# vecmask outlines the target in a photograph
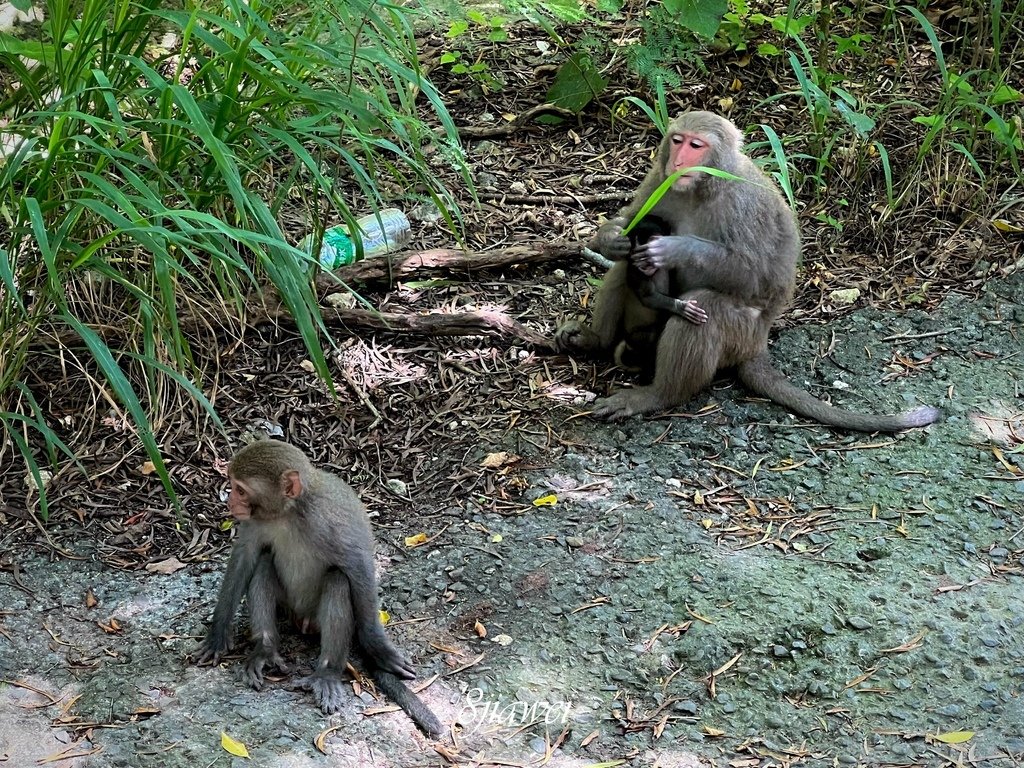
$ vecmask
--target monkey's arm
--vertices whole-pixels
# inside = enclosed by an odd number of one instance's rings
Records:
[[[243,530],[233,548],[219,594],[212,622],[205,638],[200,646],[196,661],[199,665],[219,663],[221,656],[230,649],[232,638],[232,624],[235,613],[253,575],[260,548],[260,543],[251,531]],[[243,527],[249,529],[250,523]]]
[[[689,287],[706,287],[723,293],[745,296],[750,293],[752,276],[749,271],[743,268],[744,259],[739,258],[722,244],[693,235],[653,237],[648,243],[636,246],[631,261],[645,274],[652,274],[662,268],[680,273]]]
[[[344,568],[345,573],[350,582],[353,613],[357,641],[365,656],[379,668],[404,679],[411,679],[415,677],[415,670],[409,661],[405,659],[384,633],[384,628],[381,623],[376,580],[369,552],[364,552],[358,557],[350,557]]]

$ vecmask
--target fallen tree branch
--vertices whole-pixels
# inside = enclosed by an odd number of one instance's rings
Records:
[[[316,278],[317,289],[324,295],[353,289],[362,290],[369,288],[390,289],[396,281],[435,276],[437,271],[471,273],[482,271],[505,268],[522,264],[539,264],[562,259],[579,259],[583,257],[583,244],[578,242],[557,241],[550,243],[534,243],[478,252],[455,249],[436,249],[417,252],[393,254],[368,258],[340,268],[330,273],[321,273]]]
[[[563,195],[549,194],[527,195],[516,195],[504,193],[482,193],[478,195],[481,200],[488,201],[495,201],[507,204],[547,204],[551,203],[578,204],[627,200],[635,196],[635,192],[620,192],[598,193],[587,195],[575,195],[567,194]]]
[[[563,108],[549,102],[531,107],[506,124],[501,125],[481,127],[477,126],[465,126],[457,128],[460,137],[464,139],[479,139],[510,135],[523,128],[535,118],[541,115],[554,115],[567,120],[574,120],[579,121],[579,115],[568,109]]]
[[[321,306],[321,315],[327,325],[339,325],[353,333],[357,330],[372,330],[430,336],[494,336],[514,339],[540,350],[554,351],[552,338],[531,329],[502,312],[495,310],[472,311],[459,313],[433,312],[422,314],[409,314],[390,312],[376,312],[365,309]],[[277,320],[292,320],[286,306],[279,305],[272,309],[268,308],[268,317]]]

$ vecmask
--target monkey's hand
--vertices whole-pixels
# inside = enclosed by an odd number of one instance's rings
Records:
[[[649,276],[660,269],[692,269],[699,266],[707,259],[727,256],[727,251],[722,245],[693,235],[653,236],[648,242],[637,246],[631,254],[631,261],[640,271]]]
[[[631,248],[631,243],[628,237],[622,235],[622,226],[616,221],[610,221],[600,227],[590,245],[591,249],[612,260],[623,260],[629,256]]]
[[[403,679],[413,679],[416,675],[414,667],[400,653],[384,634],[382,630],[378,632],[359,632],[359,643],[366,657],[379,668]]]
[[[250,687],[256,690],[261,690],[264,683],[264,672],[275,669],[283,673],[287,673],[287,666],[276,649],[269,649],[262,647],[258,647],[250,653],[240,674],[242,681]]]
[[[221,657],[232,649],[231,636],[211,630],[203,640],[198,650],[193,656],[195,664],[202,666],[219,664]]]
[[[696,325],[701,325],[707,323],[708,319],[707,313],[693,300],[689,300],[675,299],[676,313],[688,321]]]
[[[340,674],[335,670],[328,668],[323,668],[304,678],[297,681],[297,685],[304,690],[312,691],[316,700],[322,711],[326,714],[333,714],[341,710],[345,699],[345,686]]]

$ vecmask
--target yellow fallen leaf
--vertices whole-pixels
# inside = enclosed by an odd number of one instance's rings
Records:
[[[494,534],[491,538],[491,542],[494,543],[498,543],[502,542],[503,538],[500,534]]]
[[[701,525],[706,529],[710,529],[714,525],[714,521],[711,519],[701,519]]]
[[[1004,467],[1008,471],[1012,474],[1020,474],[1020,469],[1006,460],[1001,449],[994,445],[991,450],[997,459]]]
[[[725,735],[727,733],[723,730],[719,729],[708,726],[704,726],[703,730],[706,736],[713,737],[720,737]]]
[[[1024,228],[1012,224],[1008,221],[1004,219],[995,219],[992,223],[995,228],[1000,231],[1010,233],[1019,233],[1024,232]]]
[[[557,495],[551,494],[546,496],[538,498],[533,501],[533,505],[537,507],[546,506],[552,506],[556,505],[557,501]]]
[[[699,491],[695,491],[693,498],[693,504],[700,506],[704,505],[704,497]]]
[[[478,637],[483,638],[487,637],[487,629],[479,620],[475,621],[474,630]]]
[[[156,465],[151,461],[145,461],[138,469],[141,474],[147,476],[153,474],[156,470]]]
[[[936,740],[949,744],[957,744],[967,742],[975,735],[974,732],[966,731],[958,731],[941,734],[935,736]]]
[[[379,612],[379,619],[381,624],[384,625],[388,624],[391,618],[389,613],[385,610],[381,609]]]
[[[427,542],[428,538],[425,533],[419,533],[415,535],[405,538],[405,545],[410,548],[415,547]]]
[[[312,361],[308,360],[303,360],[299,363],[299,367],[308,372],[312,374],[315,370],[315,367]]]
[[[326,742],[327,738],[334,732],[344,728],[346,729],[350,727],[346,724],[332,726],[320,732],[314,739],[314,744],[319,751],[324,754],[329,754],[327,749]]]
[[[233,519],[228,518],[221,521],[219,525],[220,530],[225,531],[229,530],[233,525]]]
[[[233,755],[245,758],[249,758],[249,754],[244,744],[230,737],[226,732],[221,732],[221,745],[223,749]]]

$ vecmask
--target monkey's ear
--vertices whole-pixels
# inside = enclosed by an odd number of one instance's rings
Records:
[[[296,470],[287,470],[282,475],[281,479],[282,493],[287,498],[297,498],[302,495],[303,489],[300,472]]]

